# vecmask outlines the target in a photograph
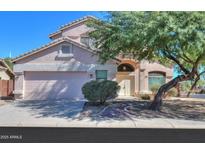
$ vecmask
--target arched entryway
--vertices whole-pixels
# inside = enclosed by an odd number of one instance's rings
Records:
[[[118,69],[118,72],[134,72],[135,69],[134,68],[131,64],[123,63],[124,64],[120,64],[117,69]]]
[[[116,77],[118,84],[119,82],[120,87],[119,94],[121,96],[134,96],[135,94],[135,66],[131,65],[133,64],[127,63],[122,63],[118,66],[117,71]]]

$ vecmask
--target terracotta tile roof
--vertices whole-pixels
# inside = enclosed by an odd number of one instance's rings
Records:
[[[50,38],[56,35],[57,34],[61,33],[62,31],[63,30],[67,28],[76,24],[78,24],[87,20],[91,19],[98,20],[96,17],[92,16],[86,16],[84,17],[74,21],[67,24],[61,25],[59,29],[59,30],[53,33],[49,34],[49,38]]]

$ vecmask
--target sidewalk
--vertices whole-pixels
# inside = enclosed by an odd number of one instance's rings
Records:
[[[205,102],[205,99],[201,98],[190,98],[176,97],[172,97],[168,99],[164,99],[167,100],[175,100],[186,101],[199,102]]]

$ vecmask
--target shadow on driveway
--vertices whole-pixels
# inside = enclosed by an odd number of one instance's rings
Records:
[[[82,110],[84,105],[84,101],[70,101],[66,100],[52,101],[38,101],[40,100],[32,101],[28,101],[24,100],[26,101],[20,101],[16,103],[17,108],[18,107],[25,108],[30,110],[35,114],[37,118],[46,117],[53,117],[70,118],[75,118]]]
[[[85,102],[83,101],[72,101],[62,100],[60,101],[21,101],[15,104],[16,106],[26,108],[32,110],[36,115],[36,117],[58,117],[70,119],[76,119],[81,120],[85,118],[89,118],[94,121],[118,120],[120,121],[125,120],[141,119],[162,118],[166,118],[183,120],[205,121],[205,102],[190,102],[177,100],[173,101],[166,101],[163,106],[160,112],[151,111],[147,109],[151,102],[143,101],[129,100],[117,101],[108,105],[104,106],[84,106]]]
[[[82,111],[81,116],[84,117],[84,115],[88,116],[94,120],[96,120],[101,121],[111,119],[118,120],[122,120],[131,119],[129,120],[138,119],[144,119],[161,118],[165,118],[183,120],[205,121],[205,102],[198,102],[176,101],[165,101],[163,105],[160,112],[157,112],[149,110],[148,109],[150,102],[146,101],[138,101],[132,100],[134,101],[122,101],[106,106],[105,107],[101,109],[97,109],[97,107],[96,106],[94,110],[93,108],[95,107],[87,107],[87,110],[86,108]],[[101,110],[97,112],[96,114],[96,110]]]

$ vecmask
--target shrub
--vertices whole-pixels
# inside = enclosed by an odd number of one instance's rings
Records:
[[[151,100],[150,95],[146,94],[141,94],[140,97],[142,100],[150,100],[150,98]]]
[[[180,89],[181,91],[186,93],[189,92],[189,91],[191,87],[191,82],[189,81],[183,81],[185,82],[181,82],[180,85]]]
[[[198,93],[201,94],[205,94],[205,89],[203,89]]]
[[[177,93],[177,89],[175,88],[170,89],[167,93],[166,96],[171,97],[176,97],[178,92]]]
[[[107,101],[106,100],[115,98],[117,95],[117,93],[120,88],[120,87],[117,82],[108,80],[100,81],[93,80],[93,81],[88,82],[83,85],[82,89],[82,93],[83,93],[85,98],[90,102],[94,103],[95,104],[103,104]]]
[[[160,87],[160,85],[159,84],[155,84],[151,86],[150,89],[154,95],[155,94],[156,94],[158,90]]]

